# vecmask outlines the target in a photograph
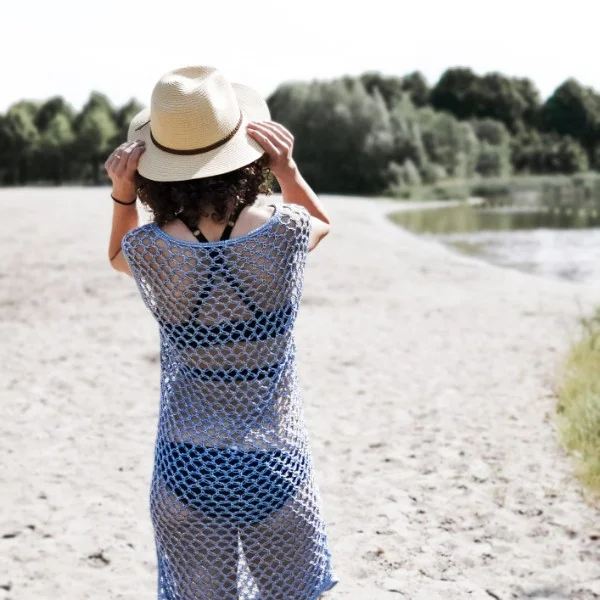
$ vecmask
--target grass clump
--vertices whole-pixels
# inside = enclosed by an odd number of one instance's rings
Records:
[[[584,332],[582,339],[572,348],[567,358],[563,379],[558,391],[559,400],[557,409],[559,414],[559,426],[563,441],[566,447],[576,458],[578,476],[595,494],[600,494],[600,308],[592,317],[582,321]]]

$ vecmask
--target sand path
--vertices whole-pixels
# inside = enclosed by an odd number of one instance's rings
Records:
[[[298,326],[301,378],[316,467],[339,583],[326,598],[431,600],[539,598],[586,600],[600,597],[600,513],[586,503],[555,438],[553,391],[560,361],[575,332],[576,319],[600,300],[600,289],[538,278],[468,260],[398,229],[384,218],[391,202],[327,198],[335,231],[311,257]],[[0,192],[2,263],[0,274],[1,393],[3,418],[0,424],[0,600],[155,598],[155,555],[147,505],[159,392],[158,333],[149,313],[143,308],[133,281],[109,269],[106,253],[111,208],[107,190],[5,190]]]

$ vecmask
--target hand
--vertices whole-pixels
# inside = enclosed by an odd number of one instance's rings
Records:
[[[262,121],[258,122],[250,122],[247,127],[248,134],[258,143],[263,147],[269,157],[269,167],[274,176],[280,181],[285,178],[294,175],[297,171],[297,166],[292,157],[293,144],[294,139],[291,133],[281,124],[271,121]]]
[[[122,144],[114,150],[105,163],[105,167],[113,185],[113,195],[118,199],[126,202],[136,199],[135,175],[139,159],[145,150],[145,142],[141,141],[134,141]]]

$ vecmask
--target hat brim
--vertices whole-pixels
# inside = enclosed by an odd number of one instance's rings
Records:
[[[264,154],[264,149],[247,134],[246,127],[250,121],[270,120],[270,113],[266,102],[259,93],[248,87],[238,84],[231,84],[237,97],[242,115],[242,123],[236,134],[222,146],[205,153],[190,155],[179,155],[163,151],[154,145],[150,136],[151,114],[149,109],[144,109],[132,119],[128,132],[128,141],[143,140],[145,144],[145,150],[138,163],[138,171],[143,177],[156,181],[182,181],[213,176],[236,170],[253,162]]]

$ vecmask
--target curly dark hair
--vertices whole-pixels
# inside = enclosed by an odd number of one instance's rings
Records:
[[[254,203],[259,193],[269,195],[272,190],[272,178],[268,164],[268,156],[265,152],[259,159],[239,169],[216,176],[190,180],[170,182],[161,182],[148,179],[136,172],[136,188],[139,199],[152,213],[154,222],[160,226],[178,217],[188,223],[198,223],[200,216],[208,216],[207,207],[212,207],[211,218],[218,223],[223,223],[233,214]]]

